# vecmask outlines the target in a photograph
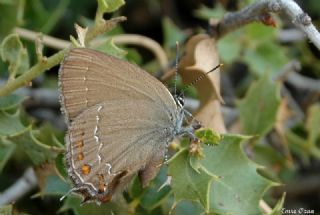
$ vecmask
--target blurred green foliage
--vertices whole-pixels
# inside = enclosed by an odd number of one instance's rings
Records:
[[[272,78],[276,77],[290,59],[298,58],[311,77],[320,78],[320,64],[308,44],[301,42],[289,46],[281,44],[276,39],[282,24],[279,20],[280,27],[274,28],[257,23],[246,26],[221,38],[217,44],[219,55],[226,67],[238,62],[247,66],[246,77],[243,82],[239,81],[237,85],[244,86],[245,95],[236,102],[243,133],[260,138],[231,134],[218,135],[211,130],[201,130],[196,134],[201,141],[197,147],[201,156],[189,155],[189,140],[180,145],[179,151],[168,161],[168,166],[164,166],[155,180],[146,188],[142,189],[137,176],[131,183],[126,191],[114,202],[98,206],[92,203],[80,207],[80,198],[70,194],[62,201],[58,200],[71,189],[64,163],[64,131],[55,128],[50,124],[34,118],[25,107],[26,96],[15,93],[0,98],[0,176],[1,180],[0,189],[4,190],[14,182],[13,178],[20,177],[23,170],[32,165],[37,173],[40,190],[34,190],[32,195],[38,200],[31,200],[35,206],[30,206],[30,200],[22,199],[17,204],[0,206],[0,214],[44,214],[41,208],[47,208],[46,214],[74,214],[79,215],[96,214],[169,214],[200,214],[205,212],[209,214],[263,214],[258,203],[265,196],[270,197],[266,190],[277,184],[268,178],[286,183],[297,175],[301,159],[306,166],[314,159],[320,159],[319,139],[320,115],[319,99],[305,107],[305,118],[286,130],[283,135],[286,146],[280,144],[282,151],[289,147],[289,154],[294,154],[294,160],[288,161],[288,155],[266,143],[276,126],[280,102],[285,98],[280,93],[283,82],[275,82]],[[115,1],[99,0],[97,2],[64,0],[58,2],[34,0],[1,0],[0,5],[0,29],[1,53],[0,72],[3,81],[13,81],[29,69],[36,56],[34,44],[24,40],[12,32],[15,27],[22,27],[67,39],[74,32],[73,27],[74,23],[80,23],[84,26],[93,25],[104,17],[106,12],[121,13],[122,0]],[[128,60],[155,71],[159,69],[153,59],[143,66],[144,57],[141,51],[135,48],[123,46],[117,47],[109,36],[126,32],[120,25],[112,31],[102,35],[106,39],[97,50]],[[162,45],[170,58],[174,56],[176,40],[183,44],[190,34],[179,27],[168,17],[162,17]],[[203,20],[222,17],[227,10],[219,5],[213,8],[202,6],[191,13]],[[38,76],[46,81],[34,88],[52,88],[47,83],[57,83],[56,69],[52,72]],[[285,200],[284,196],[273,202],[275,206],[270,214],[279,214]],[[307,6],[317,12],[316,1],[312,1]],[[163,186],[167,179],[167,174],[172,177],[171,186]],[[260,172],[261,168],[260,164],[266,166],[266,175]],[[241,1],[241,5],[245,6],[254,1]],[[51,54],[54,50],[46,48],[44,54]],[[178,89],[183,88],[182,83],[178,82]],[[235,88],[235,94],[242,90]],[[99,8],[94,16],[95,7]],[[36,201],[41,202],[37,207]],[[245,153],[244,148],[250,152]]]

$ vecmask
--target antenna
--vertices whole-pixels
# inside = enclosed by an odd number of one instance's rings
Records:
[[[178,75],[178,71],[179,55],[179,43],[180,42],[176,41],[176,52],[175,67],[175,71],[174,86],[174,96],[178,95],[177,94],[177,88],[176,84],[177,86]]]
[[[182,93],[181,91],[180,96],[183,95],[184,92],[192,86],[194,86],[197,82],[202,80],[205,76],[219,68],[223,66],[223,64],[218,64],[218,65],[214,67],[214,68],[207,72],[203,74],[202,74],[192,81],[192,82],[182,89]]]

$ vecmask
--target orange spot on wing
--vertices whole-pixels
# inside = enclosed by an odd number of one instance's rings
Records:
[[[77,159],[80,161],[84,159],[84,155],[81,151],[77,156]]]
[[[91,166],[87,164],[83,164],[85,165],[82,165],[81,170],[84,175],[88,175],[89,174],[91,170]]]
[[[76,147],[80,149],[83,149],[81,148],[85,145],[84,144],[82,140],[80,141],[79,141],[75,144],[75,148]]]
[[[98,175],[99,179],[99,185],[98,189],[100,193],[101,193],[105,192],[106,188],[106,186],[104,176],[103,174],[100,174]]]

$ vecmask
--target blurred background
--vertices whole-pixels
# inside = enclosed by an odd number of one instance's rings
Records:
[[[245,128],[243,118],[249,118],[257,113],[248,114],[241,110],[246,107],[245,102],[251,103],[246,93],[266,72],[274,80],[280,83],[280,91],[281,97],[276,121],[265,131],[257,144],[246,146],[247,155],[257,163],[266,167],[262,174],[282,184],[269,190],[265,196],[266,201],[273,207],[286,191],[284,207],[312,209],[320,214],[320,141],[319,137],[320,127],[319,97],[320,93],[320,51],[306,38],[305,34],[294,27],[291,21],[284,15],[273,15],[277,27],[265,26],[260,23],[250,24],[230,33],[218,40],[217,47],[221,62],[224,66],[221,75],[221,93],[225,102],[222,106],[225,125],[230,132],[251,134]],[[36,183],[42,188],[40,192],[36,185],[15,203],[16,211],[32,214],[78,214],[82,213],[71,207],[72,203],[61,208],[63,204],[58,200],[62,193],[55,193],[55,189],[67,191],[69,186],[54,177],[45,177],[57,167],[49,165],[44,161],[50,156],[54,157],[55,162],[61,162],[61,151],[57,150],[56,155],[45,154],[43,158],[29,159],[37,154],[23,152],[31,147],[30,136],[19,136],[8,140],[6,137],[7,125],[14,123],[16,133],[21,132],[31,121],[34,126],[31,140],[46,144],[52,141],[60,147],[63,142],[66,125],[60,110],[57,73],[59,67],[57,66],[33,79],[31,86],[21,88],[15,93],[19,97],[13,99],[14,110],[19,109],[19,117],[8,118],[1,111],[0,120],[1,139],[0,150],[0,192],[4,191],[18,180],[30,166],[36,167],[36,174],[41,176]],[[180,41],[182,50],[187,39],[196,34],[209,32],[210,28],[208,22],[209,18],[221,19],[225,13],[239,10],[253,2],[252,0],[239,1],[235,0],[156,0],[126,0],[126,4],[113,14],[106,14],[104,18],[108,19],[119,15],[126,16],[128,20],[107,34],[107,36],[130,33],[144,35],[158,42],[164,49],[173,66],[176,54],[175,42]],[[28,29],[68,41],[71,35],[75,36],[74,22],[83,26],[92,25],[97,6],[96,1],[86,1],[64,0],[57,1],[41,0],[1,0],[0,5],[0,42],[17,27]],[[125,58],[139,65],[152,74],[158,74],[163,72],[150,50],[132,45],[120,46],[128,52]],[[319,27],[320,5],[317,0],[296,1],[312,18],[314,25]],[[37,62],[34,42],[21,38],[23,45],[27,48],[31,66]],[[199,104],[196,92],[192,91],[187,94],[187,107],[194,111]],[[7,63],[0,61],[0,86],[4,84],[8,76]],[[44,55],[50,56],[58,50],[44,46]],[[6,106],[1,103],[2,111],[11,111],[11,107]],[[268,98],[268,89],[252,88],[258,91],[266,90],[264,96]],[[24,142],[24,144],[13,146],[7,142]],[[160,214],[157,209],[149,214]],[[179,82],[178,86],[180,90],[184,86]],[[167,85],[172,86],[170,80]]]

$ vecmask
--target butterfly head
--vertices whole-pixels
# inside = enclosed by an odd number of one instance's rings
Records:
[[[175,102],[178,108],[179,107],[181,109],[183,109],[185,104],[185,100],[183,95],[175,95],[174,98]]]

